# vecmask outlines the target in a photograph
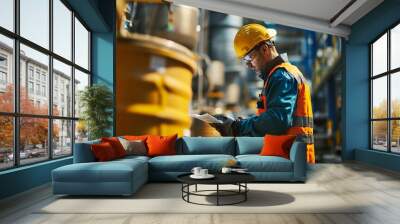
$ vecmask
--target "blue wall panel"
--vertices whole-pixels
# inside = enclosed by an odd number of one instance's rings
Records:
[[[362,149],[356,149],[355,152],[355,160],[365,162],[371,165],[380,167],[400,172],[400,164],[399,166],[400,159],[400,155],[395,155],[391,153],[382,152],[378,151],[374,151]]]
[[[110,0],[66,0],[67,3],[72,7],[74,11],[78,13],[80,17],[84,20],[85,24],[92,30],[90,31],[99,32],[110,32],[111,30],[110,23],[107,22],[105,18],[106,18],[102,13],[101,9],[99,6],[100,3],[105,4],[105,3],[114,4],[112,3],[116,1]]]
[[[345,100],[343,109],[345,110],[344,129],[344,144],[342,156],[345,160],[354,159],[354,149],[358,147],[366,148],[368,147],[369,123],[369,87],[368,78],[369,70],[368,49],[367,45],[352,45],[348,44],[346,48],[346,73],[344,78],[345,80],[344,84],[346,89],[345,95],[343,96]]]
[[[98,83],[105,84],[113,93],[115,96],[114,87],[114,62],[113,64],[114,56],[114,35],[109,33],[93,33],[92,38],[92,64],[93,62],[92,71],[93,76],[92,79],[93,83]],[[114,125],[108,129],[111,136],[114,132]],[[111,119],[115,122],[114,115]],[[115,115],[115,108],[113,111]]]
[[[399,156],[379,153],[369,150],[369,77],[369,43],[393,25],[400,22],[400,0],[386,0],[352,26],[351,34],[346,44],[346,73],[343,79],[344,97],[344,119],[343,132],[344,136],[343,147],[343,159],[351,160],[354,159],[385,168],[395,170],[399,170],[400,161]]]
[[[93,77],[92,79],[93,83],[100,83],[104,84],[110,88],[113,93],[115,102],[114,80],[115,80],[114,74],[115,74],[115,53],[114,49],[115,43],[115,1],[99,1],[97,5],[100,11],[104,18],[104,20],[110,28],[110,32],[93,32],[91,42],[92,40],[92,67]],[[115,129],[114,130],[115,125],[114,123],[109,129],[110,134],[114,135]],[[109,119],[112,119],[115,124],[115,117],[115,116]],[[113,114],[115,115],[115,108],[114,106]]]
[[[64,159],[49,161],[43,163],[26,166],[11,170],[4,171],[0,172],[0,199],[22,192],[38,186],[42,185],[51,181],[51,171],[56,168],[62,166],[67,165],[72,163],[72,157],[64,158]]]

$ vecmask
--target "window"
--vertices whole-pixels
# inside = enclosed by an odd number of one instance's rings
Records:
[[[0,54],[0,67],[6,68],[7,66],[7,56],[2,54]]]
[[[65,89],[65,84],[68,83],[72,84],[72,70],[71,66],[69,66],[55,59],[53,61],[54,68],[53,73],[54,82],[53,80],[53,90],[55,94],[53,96],[53,103],[57,104],[58,102],[59,104],[58,98],[60,93],[60,99],[63,104],[65,100],[63,96],[67,96],[69,98],[66,100],[71,101],[67,103],[72,105],[72,99],[71,94],[72,96],[72,91],[69,89]],[[64,116],[72,117],[72,108],[67,108],[67,109],[63,115]],[[58,108],[57,110],[53,110],[53,114],[59,114],[60,112]]]
[[[14,126],[13,117],[11,116],[6,116],[0,115],[0,125],[1,123],[0,135],[2,135],[2,138],[0,142],[0,169],[4,169],[13,167],[14,165],[14,140],[13,142],[14,136]]]
[[[29,94],[33,94],[34,92],[34,85],[32,81],[29,81],[28,84],[28,92]]]
[[[74,113],[76,102],[80,98],[76,95],[82,87],[90,84],[90,32],[85,25],[66,2],[61,0],[0,0],[0,26],[5,29],[0,29],[0,83],[8,82],[7,87],[2,90],[0,84],[0,170],[8,169],[61,157],[72,155],[74,143],[77,135],[81,139],[87,139],[86,125],[77,126],[79,119],[79,113]],[[18,81],[19,88],[15,88],[15,76]],[[14,2],[19,3],[19,8],[14,8]],[[15,94],[15,90],[19,90],[19,94]],[[14,9],[20,10],[14,14]],[[16,63],[14,58],[20,58]],[[20,22],[14,25],[14,21]],[[14,134],[14,129],[18,130]]]
[[[53,120],[53,142],[54,148],[53,153],[53,157],[58,157],[71,154],[72,134],[72,121],[70,120],[63,120],[55,119],[57,120]]]
[[[76,17],[75,20],[75,60],[77,64],[86,69],[90,68],[89,67],[89,33],[79,20]]]
[[[5,85],[7,84],[7,75],[4,71],[0,71],[0,84]]]
[[[21,166],[22,165],[40,161],[47,160],[49,157],[49,148],[47,130],[48,132],[48,119],[41,118],[25,117],[21,117],[20,120],[20,138],[20,142],[19,153]],[[39,100],[35,104],[40,104]],[[32,135],[33,132],[36,135]]]
[[[75,117],[79,117],[81,113],[81,108],[79,107],[80,99],[81,98],[79,98],[81,94],[80,94],[89,84],[89,74],[87,74],[78,70],[76,70],[75,73],[75,95],[74,93],[75,99]]]
[[[0,53],[0,86],[1,84],[0,89],[1,87],[0,91],[5,91],[5,89],[7,82],[7,67],[8,69],[7,62],[7,55]]]
[[[57,54],[69,60],[71,60],[72,37],[71,32],[72,34],[72,25],[71,21],[72,17],[72,12],[59,0],[53,0],[53,5],[54,9],[53,14],[54,18],[53,19],[54,27],[53,31],[54,51]]]
[[[39,81],[40,81],[40,70],[38,69],[36,69],[36,80]]]
[[[28,75],[30,80],[33,80],[34,79],[34,75],[33,68],[34,67],[30,66],[29,67]]]
[[[12,60],[13,57],[14,45],[13,39],[9,38],[4,35],[0,34],[0,60],[2,65],[0,67],[0,73],[2,77],[0,79],[0,113],[10,113],[14,112],[14,85],[13,80],[14,72],[11,65]],[[1,21],[4,15],[1,15],[3,12],[3,8],[1,8],[5,2],[0,0],[0,21]],[[6,63],[4,59],[9,59],[7,63]],[[1,159],[0,161],[0,170],[1,168]],[[10,65],[6,64],[9,62]],[[0,147],[1,150],[1,144]]]
[[[371,79],[370,77],[371,86],[371,149],[395,153],[400,153],[400,92],[398,88],[400,85],[400,24],[388,30],[370,45],[371,59]]]
[[[36,95],[38,95],[39,97],[40,93],[40,84],[36,84]]]
[[[46,86],[42,85],[42,96],[46,97]]]
[[[13,16],[14,18],[14,0],[1,0],[0,3],[0,26],[11,31],[15,30],[14,29]]]
[[[42,76],[42,82],[46,82],[46,74],[44,73],[43,72],[41,78]]]
[[[36,1],[28,0],[20,0],[20,32],[22,36],[39,45],[47,49],[49,48],[49,13],[44,13],[49,11],[49,0],[34,0]]]

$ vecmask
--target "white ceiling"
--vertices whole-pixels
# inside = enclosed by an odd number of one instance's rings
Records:
[[[239,16],[261,20],[273,23],[321,32],[346,37],[351,33],[350,26],[378,5],[384,0],[246,0],[248,1],[240,0],[166,0],[177,4],[181,4]]]

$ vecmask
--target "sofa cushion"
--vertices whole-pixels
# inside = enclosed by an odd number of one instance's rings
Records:
[[[292,172],[293,170],[293,163],[289,160],[282,157],[272,156],[249,155],[239,155],[235,157],[238,161],[241,168],[247,168],[249,172]]]
[[[138,136],[130,135],[121,136],[124,138],[124,139],[132,141],[133,140],[140,140],[145,142],[148,136],[149,135],[142,135]]]
[[[126,152],[126,155],[139,155],[143,156],[147,155],[147,149],[145,144],[144,141],[140,140],[127,140],[121,137],[119,137],[119,139]]]
[[[130,156],[126,156],[126,157],[115,160],[112,162],[125,162],[129,163],[131,162],[135,163],[134,161],[136,160],[146,162],[151,158],[146,156],[131,155]]]
[[[123,146],[120,142],[118,138],[119,137],[104,137],[100,140],[103,142],[107,142],[110,143],[114,150],[115,154],[118,158],[122,158],[122,157],[126,156],[126,152]]]
[[[169,136],[155,136],[151,135],[147,137],[147,141],[146,139],[148,150],[148,156],[155,157],[153,156],[171,155],[175,155],[176,153],[176,149],[175,145],[176,145],[177,134]]]
[[[190,155],[213,154],[219,154],[234,155],[235,151],[235,143],[233,137],[183,137],[181,144],[181,154]]]
[[[91,145],[94,144],[98,144],[101,142],[98,138],[98,140],[96,140],[84,142],[75,143],[74,147],[73,158],[73,162],[75,163],[94,162],[96,161],[96,157],[95,159],[93,152],[91,150]]]
[[[236,141],[237,145],[236,150],[236,155],[251,154],[258,154],[260,153],[263,146],[263,137],[236,137]]]
[[[91,149],[96,159],[96,161],[100,161],[100,162],[113,160],[119,157],[115,154],[115,151],[112,146],[109,142],[103,142],[98,144],[93,144],[91,145]]]
[[[232,155],[217,155],[213,154],[211,155],[184,155],[164,156],[154,157],[149,160],[149,170],[153,172],[156,171],[171,172],[169,171],[180,172],[191,172],[192,167],[202,167],[208,169],[213,172],[219,171],[227,162],[228,160],[235,159]]]
[[[289,159],[289,155],[290,149],[296,137],[296,135],[268,135],[268,134],[264,136],[264,144],[262,149],[260,153],[260,155],[265,156],[278,156],[283,157]]]
[[[124,160],[118,160],[106,162],[79,163],[67,165],[56,169],[52,171],[53,177],[53,181],[64,182],[127,182],[132,181],[132,176],[134,172],[142,172],[142,170],[148,170],[143,168],[148,165],[144,161],[135,159],[131,159],[130,161]]]

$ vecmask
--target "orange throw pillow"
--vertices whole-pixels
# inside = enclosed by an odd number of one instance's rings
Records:
[[[125,157],[126,155],[126,150],[125,150],[117,137],[103,137],[101,140],[101,142],[106,142],[110,143],[116,154],[117,158]]]
[[[291,146],[296,138],[296,135],[265,135],[264,138],[264,144],[262,149],[260,153],[260,155],[265,156],[278,156],[283,157],[289,159],[289,155]]]
[[[147,142],[148,150],[148,156],[152,157],[156,156],[167,155],[174,155],[176,154],[176,150],[175,146],[177,137],[177,134],[170,136],[148,136],[146,142]]]
[[[91,149],[96,159],[96,160],[101,162],[103,161],[107,161],[112,160],[117,158],[117,157],[114,150],[112,146],[109,142],[104,142],[97,144],[93,144],[91,145]]]

